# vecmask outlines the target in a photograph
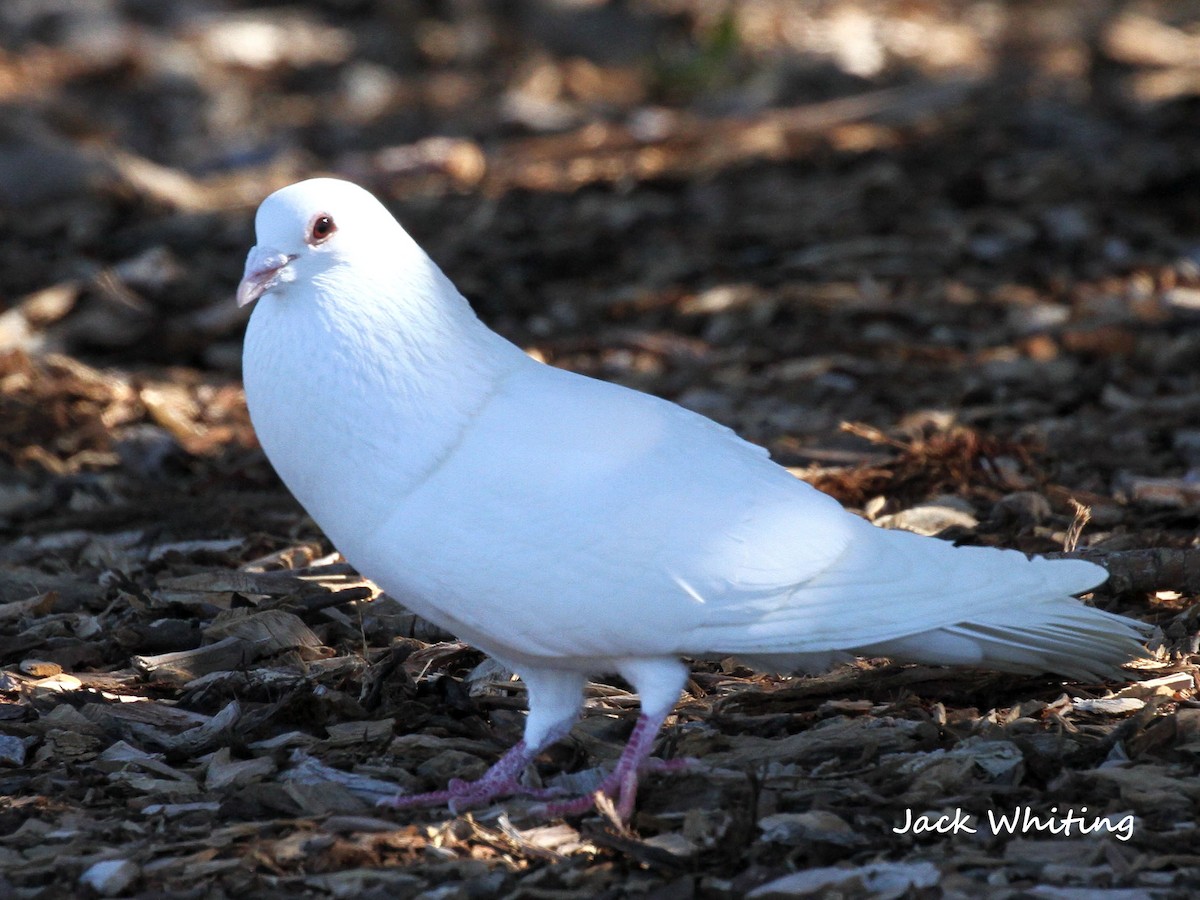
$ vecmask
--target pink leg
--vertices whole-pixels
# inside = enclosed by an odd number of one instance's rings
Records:
[[[518,794],[544,799],[561,794],[557,789],[533,789],[520,783],[521,776],[540,751],[566,735],[577,716],[582,700],[584,677],[580,672],[535,669],[526,667],[521,675],[528,689],[530,713],[526,721],[525,737],[507,752],[476,781],[450,780],[446,790],[412,795],[399,794],[395,797],[381,802],[381,806],[405,808],[446,804],[453,813],[487,803],[496,798]]]
[[[529,751],[523,739],[508,751],[476,781],[452,779],[445,790],[412,795],[398,794],[393,798],[380,801],[378,805],[396,808],[406,808],[446,804],[453,813],[484,804],[496,798],[516,794],[523,794],[541,798],[553,796],[556,791],[533,789],[521,784],[519,779],[527,766],[536,757],[536,752]]]
[[[639,691],[643,710],[613,771],[601,784],[597,790],[606,796],[616,800],[616,812],[621,822],[629,822],[636,799],[639,772],[654,763],[649,757],[658,731],[678,700],[687,678],[687,669],[677,658],[632,658],[616,662],[617,671]],[[553,816],[573,815],[586,811],[594,802],[593,795],[572,800],[549,803],[544,809],[547,814]],[[676,762],[658,763],[658,768],[676,768]]]
[[[653,748],[654,741],[666,715],[652,717],[644,713],[639,718],[632,733],[613,770],[598,787],[597,791],[615,799],[617,812],[622,822],[629,822],[636,800],[639,771],[644,768],[651,768],[649,755]],[[544,809],[548,816],[561,816],[576,815],[587,811],[594,803],[593,794],[569,800],[549,803]],[[676,768],[669,763],[664,763],[665,768]]]

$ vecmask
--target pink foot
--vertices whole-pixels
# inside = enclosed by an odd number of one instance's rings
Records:
[[[525,742],[521,741],[511,749],[476,781],[452,779],[445,790],[418,794],[398,794],[392,798],[379,801],[378,805],[394,808],[446,805],[453,813],[483,805],[495,799],[516,794],[528,795],[538,799],[546,799],[561,793],[556,789],[534,789],[520,783],[520,777],[535,755],[528,751]]]
[[[663,719],[652,719],[643,714],[639,719],[613,771],[606,777],[592,794],[572,799],[548,803],[539,810],[550,818],[582,814],[594,806],[599,794],[616,801],[614,808],[619,822],[626,823],[630,820],[635,805],[640,771],[677,771],[697,765],[697,761],[689,759],[663,760],[648,757]]]
[[[489,781],[485,783],[483,779],[472,782],[454,778],[445,790],[416,794],[398,794],[394,797],[379,801],[378,806],[401,809],[444,805],[454,814],[484,805],[495,799],[515,795],[527,795],[536,799],[549,799],[561,793],[555,789],[535,789],[524,785],[515,779]]]

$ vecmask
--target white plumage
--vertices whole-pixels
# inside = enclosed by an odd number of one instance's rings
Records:
[[[351,563],[412,609],[489,653],[525,678],[531,707],[524,740],[480,781],[397,801],[468,804],[519,789],[516,780],[537,751],[565,734],[578,714],[586,674],[619,671],[642,695],[643,718],[606,788],[629,815],[639,768],[687,676],[680,657],[734,655],[768,670],[815,669],[855,653],[1089,678],[1108,674],[1139,653],[1139,623],[1085,606],[1070,597],[1104,581],[1104,569],[1083,561],[1030,559],[1015,551],[963,547],[870,525],[770,461],[766,453],[720,425],[662,399],[540,364],[485,327],[446,278],[370,193],[345,182],[318,178],[277,191],[262,204],[238,302],[258,301],[245,338],[244,373],[248,404],[260,441],[282,479]]]

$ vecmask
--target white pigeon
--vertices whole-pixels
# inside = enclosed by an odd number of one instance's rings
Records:
[[[244,379],[249,410],[261,444],[282,479],[349,562],[412,610],[483,650],[522,676],[529,693],[524,738],[477,782],[452,781],[447,791],[397,798],[395,805],[448,802],[455,809],[524,790],[518,780],[539,751],[566,735],[579,714],[588,674],[619,672],[640,694],[641,715],[617,765],[601,786],[625,819],[633,809],[638,773],[688,677],[682,657],[734,657],[769,671],[819,670],[853,654],[1087,679],[1113,675],[1119,665],[1142,654],[1142,623],[1092,608],[1071,597],[1105,581],[1105,569],[1085,561],[1029,558],[1017,551],[970,547],[873,526],[769,460],[768,453],[710,420],[663,399],[539,363],[482,324],[451,282],[372,195],[351,183],[321,177],[270,194],[256,213],[256,236],[237,295],[239,306],[257,300],[244,341]],[[553,805],[558,813],[587,809],[590,797]]]

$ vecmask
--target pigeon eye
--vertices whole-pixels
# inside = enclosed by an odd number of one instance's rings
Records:
[[[313,220],[309,228],[308,243],[313,244],[317,244],[322,242],[329,238],[337,229],[332,217],[326,214],[319,214]]]

